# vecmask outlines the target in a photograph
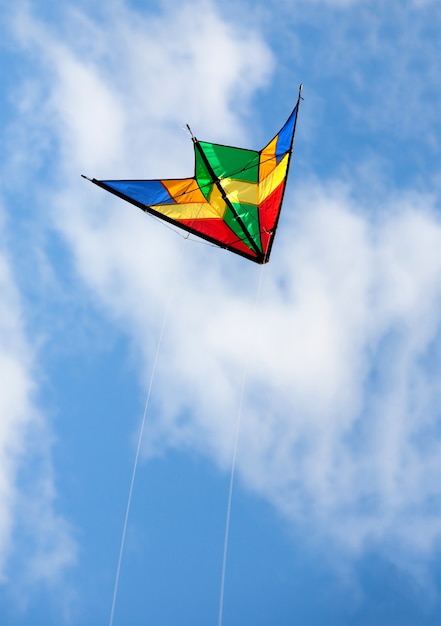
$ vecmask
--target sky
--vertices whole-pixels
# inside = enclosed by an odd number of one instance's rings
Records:
[[[204,0],[14,1],[0,0],[0,123],[0,622],[8,626],[118,625],[267,626],[433,626],[441,624],[441,11],[437,0]],[[288,187],[270,262],[264,267],[180,233],[81,178],[179,178],[193,175],[193,146],[184,125],[189,124],[199,139],[260,150],[282,126],[296,103],[300,82],[304,85]],[[129,513],[114,611],[111,615],[120,546],[145,399],[149,398]],[[227,507],[236,431],[237,443],[222,610],[221,581]]]

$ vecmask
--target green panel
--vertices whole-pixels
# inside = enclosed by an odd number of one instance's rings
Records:
[[[258,215],[258,207],[242,203],[232,203],[232,205],[237,214],[241,219],[246,229],[260,251],[262,251]],[[247,245],[251,247],[249,240],[240,223],[235,217],[230,208],[229,207],[224,216],[224,220],[229,227],[237,236],[241,240]]]
[[[218,178],[229,178],[256,183],[258,182],[259,168],[259,152],[238,148],[205,142],[200,142],[200,145],[206,156],[214,172]]]
[[[195,176],[198,184],[203,194],[208,201],[209,199],[213,184],[213,180],[211,175],[208,170],[203,158],[198,150],[196,148],[195,153]]]

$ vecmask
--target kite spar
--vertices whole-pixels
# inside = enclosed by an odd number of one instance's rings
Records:
[[[201,141],[192,135],[195,154],[195,172],[193,178],[150,180],[100,180],[83,177],[150,214],[220,247],[260,264],[268,263],[281,210],[291,158],[302,89],[300,85],[297,103],[282,128],[261,151],[257,151]]]

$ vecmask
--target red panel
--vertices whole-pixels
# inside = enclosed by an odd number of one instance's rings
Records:
[[[286,177],[275,190],[260,204],[259,211],[259,216],[261,232],[262,247],[265,255],[266,254],[273,230],[277,222],[281,207],[286,179]]]
[[[175,223],[182,224],[195,233],[212,240],[220,246],[224,245],[239,251],[245,253],[249,256],[257,257],[253,250],[241,241],[237,241],[237,237],[225,223],[223,220],[219,219],[203,218],[205,219],[180,220]]]

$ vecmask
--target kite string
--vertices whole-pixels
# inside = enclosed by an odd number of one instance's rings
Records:
[[[219,605],[218,626],[222,626],[224,601],[225,584],[227,560],[230,526],[233,490],[236,468],[239,437],[247,381],[250,359],[250,351],[246,351],[248,356],[244,365],[236,423],[231,467],[226,517],[223,553]],[[252,323],[250,327],[250,337],[256,324],[257,311],[257,307],[260,296],[263,280],[264,264],[262,264],[252,313]]]
[[[159,355],[167,320],[177,281],[178,272],[176,271],[170,291],[163,318],[161,328],[159,334],[148,387],[138,438],[128,497],[121,539],[117,566],[114,585],[111,609],[110,615],[109,626],[113,626],[114,616],[123,554],[125,545],[129,515],[130,511],[140,453],[148,409],[150,402],[153,384],[156,372]],[[176,264],[177,271],[181,267],[180,257]],[[183,245],[179,256],[182,257]]]

